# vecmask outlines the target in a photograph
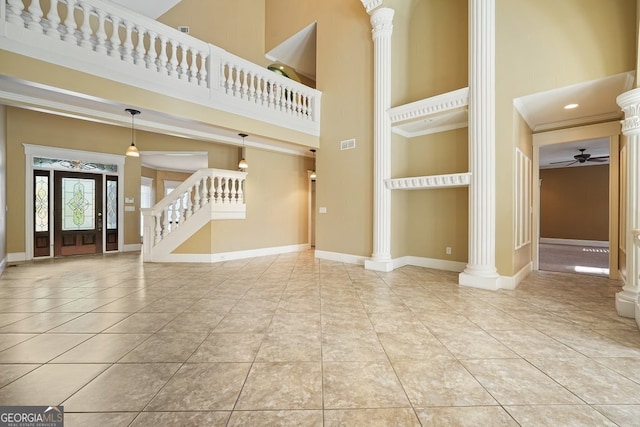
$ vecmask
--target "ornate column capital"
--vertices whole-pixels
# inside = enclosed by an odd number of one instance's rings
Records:
[[[372,10],[376,8],[382,4],[383,0],[361,0],[362,3],[365,8],[367,13],[370,14]]]
[[[617,97],[616,102],[621,108],[624,114],[624,118],[621,122],[622,126],[622,132],[626,135],[636,134],[640,133],[640,88],[639,88],[623,93]]]
[[[393,18],[395,13],[394,9],[388,8],[381,8],[377,9],[371,14],[372,36],[374,40],[380,37],[390,37],[392,33],[393,29]]]

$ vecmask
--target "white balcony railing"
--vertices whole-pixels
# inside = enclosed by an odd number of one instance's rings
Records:
[[[203,41],[113,3],[101,0],[3,0],[0,7],[0,48],[16,53],[181,99],[318,136],[320,128],[320,104],[321,92],[279,75]]]
[[[244,219],[246,212],[246,206],[244,198],[244,185],[247,173],[237,171],[214,169],[200,169],[179,185],[167,196],[151,208],[140,209],[143,215],[143,259],[148,260],[153,260],[152,251],[165,240],[176,234],[189,219],[196,215],[201,216],[201,221],[182,238],[187,238],[207,221],[214,219]]]

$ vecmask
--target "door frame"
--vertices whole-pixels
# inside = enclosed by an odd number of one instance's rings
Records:
[[[621,126],[619,121],[604,123],[533,134],[533,189],[532,252],[533,270],[539,270],[540,211],[540,176],[539,172],[540,162],[539,149],[543,146],[597,138],[608,138],[610,159],[609,168],[609,279],[616,279],[620,278],[619,267],[619,147],[619,140],[621,132]]]
[[[125,156],[54,147],[42,146],[23,143],[25,155],[25,249],[24,260],[33,260],[33,232],[34,222],[32,213],[34,209],[33,192],[33,183],[34,157],[57,159],[77,160],[87,163],[98,163],[116,166],[117,172],[101,172],[95,174],[118,176],[118,252],[122,252],[124,247],[124,206],[122,202],[124,198],[124,170]],[[105,233],[107,228],[103,226],[102,247],[102,253],[106,252],[106,242]],[[103,195],[106,194],[106,180],[102,179]],[[72,171],[74,170],[51,167],[50,170],[61,170]],[[53,190],[50,194],[50,203],[53,203]],[[53,224],[53,214],[51,209],[50,224]],[[53,257],[53,248],[51,248],[49,257]],[[52,243],[55,236],[51,235],[50,242]],[[44,169],[39,167],[36,169]]]

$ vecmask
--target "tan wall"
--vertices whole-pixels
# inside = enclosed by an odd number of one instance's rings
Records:
[[[9,208],[7,215],[7,253],[17,253],[25,251],[25,233],[25,160],[23,143],[114,154],[123,154],[130,140],[130,128],[106,125],[45,114],[7,106],[7,176],[13,177],[7,191],[7,204]],[[186,151],[207,151],[210,163],[216,167],[226,169],[235,169],[237,158],[237,149],[230,146],[179,138],[136,130],[136,143],[142,150],[159,151],[175,151],[177,146]],[[124,244],[139,243],[139,202],[141,167],[139,159],[127,157],[125,163],[125,180],[124,185],[125,197],[134,197],[136,212],[125,212],[124,231]]]
[[[545,238],[555,238],[585,240],[609,241],[609,225],[608,211],[609,189],[609,165],[598,165],[598,166],[546,169],[539,171],[542,182],[540,193],[540,237]]]
[[[312,159],[248,148],[246,159],[249,165],[248,174],[245,184],[245,198],[247,205],[246,220],[236,220],[212,221],[177,249],[174,253],[215,253],[304,244],[308,243],[308,207],[309,199],[307,171],[312,168]]]
[[[6,261],[7,253],[6,232],[7,234],[7,214],[6,210],[7,202],[7,178],[6,143],[6,108],[4,105],[0,105],[0,264]]]
[[[517,143],[513,109],[513,98],[621,73],[635,69],[636,63],[636,0],[613,0],[604,2],[599,0],[541,0],[533,2],[528,0],[496,0],[496,7],[496,179],[497,202],[496,219],[497,226],[496,259],[498,272],[503,275],[513,275],[516,271],[513,254],[514,159],[513,148]]]
[[[155,193],[156,201],[160,201],[165,195],[165,181],[171,181],[182,182],[186,180],[191,174],[171,171],[157,170],[156,173],[156,178]]]

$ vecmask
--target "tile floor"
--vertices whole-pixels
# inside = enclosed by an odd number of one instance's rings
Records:
[[[368,272],[360,266],[315,260],[309,252],[206,265],[174,264],[142,264],[137,254],[80,257],[8,266],[0,279],[0,405],[65,405],[65,426],[263,426],[545,426],[640,426],[640,334],[634,321],[616,316],[613,299],[621,284],[600,277],[555,273],[533,274],[514,291],[493,292],[457,287],[455,273],[406,266],[391,273]]]

